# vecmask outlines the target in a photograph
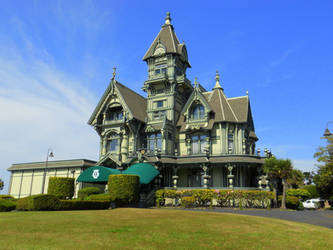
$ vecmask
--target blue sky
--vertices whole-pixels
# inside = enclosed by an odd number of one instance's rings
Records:
[[[98,159],[99,137],[87,124],[89,117],[108,84],[112,74],[112,67],[117,66],[117,80],[142,94],[141,87],[147,76],[147,66],[141,59],[163,24],[166,12],[170,10],[177,37],[186,43],[192,68],[188,70],[188,78],[193,81],[195,76],[208,91],[214,86],[215,71],[219,69],[225,94],[230,97],[245,95],[248,89],[257,134],[260,139],[256,147],[269,147],[276,156],[292,159],[296,168],[309,171],[315,168],[313,155],[317,147],[325,142],[320,139],[328,121],[333,120],[333,66],[332,62],[333,54],[333,3],[329,1],[199,1],[168,1],[164,3],[157,1],[2,1],[0,11],[0,176],[5,181],[6,189],[1,192],[7,192],[9,173],[5,170],[13,163],[45,160],[49,146],[54,150],[55,160],[75,158]]]

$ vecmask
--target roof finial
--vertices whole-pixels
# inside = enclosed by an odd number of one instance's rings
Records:
[[[166,25],[170,25],[171,23],[171,21],[170,12],[167,12],[166,14],[165,23]]]
[[[249,95],[249,91],[247,89],[246,91],[246,95],[248,96]]]
[[[213,89],[222,89],[223,91],[223,89],[220,84],[220,76],[218,70],[216,70],[216,76],[215,77],[216,83]]]
[[[195,77],[194,85],[195,89],[198,85],[197,77]]]
[[[112,80],[115,80],[116,72],[116,67],[115,66],[113,67]]]

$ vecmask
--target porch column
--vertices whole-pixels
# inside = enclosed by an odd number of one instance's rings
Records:
[[[207,189],[209,186],[209,180],[211,177],[212,176],[208,175],[208,170],[209,170],[207,165],[203,164],[202,167],[203,172],[203,176],[202,176],[204,181],[203,186],[203,187]]]
[[[235,186],[233,185],[234,179],[234,175],[232,173],[233,168],[234,170],[234,165],[229,164],[228,166],[227,164],[227,169],[229,170],[229,174],[227,176],[229,188],[233,188]]]
[[[176,166],[174,167],[173,168],[173,174],[172,178],[173,182],[173,188],[176,189],[177,189],[178,179],[179,178],[178,175],[178,167]]]

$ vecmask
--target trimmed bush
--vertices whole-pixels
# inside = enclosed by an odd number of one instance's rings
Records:
[[[89,201],[87,200],[60,200],[59,209],[60,210],[87,210],[108,209],[110,206],[110,201],[102,200]]]
[[[53,195],[60,199],[70,199],[73,197],[74,193],[74,183],[75,179],[74,178],[62,177],[50,177],[49,180],[48,190],[48,194]]]
[[[19,199],[18,200],[16,206],[17,211],[18,210],[26,210],[43,211],[54,210],[58,210],[59,206],[59,200],[56,196],[47,194],[39,194]]]
[[[88,196],[85,200],[93,201],[98,200],[106,201],[110,201],[112,200],[111,195],[107,193],[102,193],[104,194],[95,194]]]
[[[121,174],[119,175],[111,175],[109,176],[108,185],[108,190],[111,196],[113,201],[119,206],[120,205],[132,204],[138,202],[139,196],[139,176],[135,175],[131,175]]]
[[[271,203],[271,199],[273,199],[273,193],[268,191],[248,190],[222,190],[202,189],[180,190],[161,190],[157,190],[155,194],[156,200],[156,204],[158,207],[166,205],[165,203],[165,199],[170,198],[175,199],[177,204],[179,200],[183,201],[183,197],[195,197],[195,202],[193,202],[193,206],[208,207],[216,206],[221,207],[234,207],[263,208],[268,208]],[[188,198],[185,202],[189,202]]]
[[[303,210],[304,208],[302,203],[298,197],[294,196],[286,196],[286,207],[289,209],[299,210]],[[281,202],[282,198],[281,194],[279,197],[278,195],[278,201]]]
[[[87,198],[89,196],[93,194],[100,194],[104,192],[100,189],[96,187],[85,187],[87,188],[80,189],[78,192],[78,199],[83,200]]]
[[[286,196],[294,196],[299,198],[300,199],[304,200],[308,199],[311,195],[306,189],[288,189],[286,194],[288,195]]]
[[[16,206],[16,203],[10,200],[6,199],[0,199],[0,212],[6,212],[10,211],[15,210]]]
[[[16,201],[17,199],[10,195],[0,195],[0,199],[11,200],[12,201]]]

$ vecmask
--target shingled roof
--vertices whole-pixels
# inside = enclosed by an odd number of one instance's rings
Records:
[[[146,60],[154,55],[154,53],[155,49],[158,44],[162,44],[164,47],[166,51],[166,53],[173,53],[177,54],[181,56],[185,62],[187,62],[189,67],[191,66],[190,65],[188,61],[186,47],[184,43],[180,43],[178,38],[175,33],[173,25],[169,22],[171,22],[170,13],[167,13],[167,17],[165,19],[165,23],[145,54],[142,60]]]
[[[137,93],[120,83],[115,80],[112,80],[107,88],[91,116],[88,122],[91,126],[93,122],[96,117],[101,111],[106,103],[108,97],[113,88],[115,88],[118,92],[125,105],[126,105],[133,118],[134,118],[143,122],[145,121],[146,113],[147,102],[146,98],[143,97]]]
[[[218,81],[212,91],[206,92],[201,92],[201,94],[205,99],[211,108],[215,116],[209,120],[207,124],[210,124],[210,128],[214,122],[219,122],[245,123],[248,122],[250,108],[249,100],[248,96],[244,96],[232,98],[227,98],[224,93],[223,90]],[[181,114],[176,126],[181,126],[180,131],[185,131],[186,123],[183,115]],[[190,105],[190,103],[186,103],[185,107]],[[191,96],[188,101],[191,102]],[[205,128],[208,129],[208,126]]]

